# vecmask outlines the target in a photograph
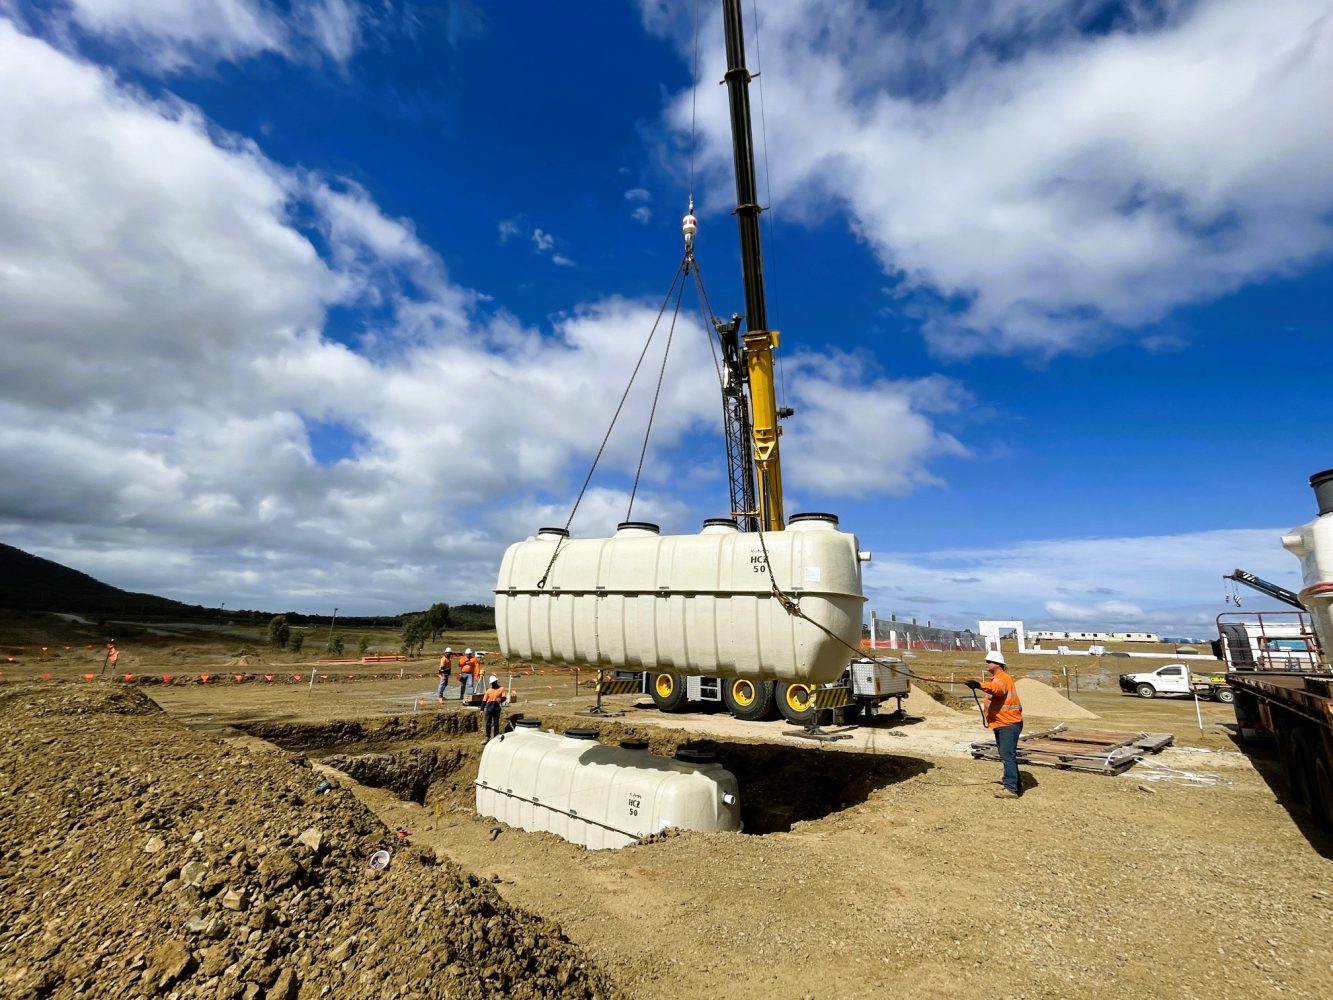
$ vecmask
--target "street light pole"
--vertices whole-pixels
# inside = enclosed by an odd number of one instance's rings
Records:
[[[336,617],[339,609],[335,606],[331,620],[328,638],[331,640],[333,634],[334,626],[336,622]]]

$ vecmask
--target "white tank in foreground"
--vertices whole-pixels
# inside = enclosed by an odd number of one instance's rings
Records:
[[[1333,657],[1333,468],[1311,476],[1310,483],[1316,494],[1319,515],[1315,520],[1294,529],[1282,537],[1282,544],[1301,561],[1303,585],[1298,597],[1310,613],[1314,630],[1325,657]]]
[[[683,749],[675,759],[649,753],[646,743],[611,746],[596,742],[596,730],[571,730],[565,735],[539,730],[535,720],[521,720],[515,730],[488,742],[483,752],[476,782],[478,813],[528,831],[554,833],[564,839],[591,849],[621,848],[671,827],[699,831],[740,831],[741,823],[736,778],[706,753],[694,755]]]
[[[558,663],[587,664],[607,669],[672,671],[684,674],[825,683],[838,679],[859,642],[864,599],[856,536],[838,530],[836,516],[796,515],[783,533],[740,533],[729,519],[710,520],[699,535],[661,536],[654,525],[627,521],[612,538],[571,539],[561,529],[544,529],[533,538],[511,545],[503,558],[496,587],[496,619],[500,652],[510,658]],[[772,592],[772,579],[818,625],[789,614]]]

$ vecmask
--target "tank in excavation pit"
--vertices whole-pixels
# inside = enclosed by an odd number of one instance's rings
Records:
[[[503,558],[495,590],[498,640],[502,654],[512,659],[591,665],[606,669],[671,671],[682,674],[825,683],[838,679],[847,664],[848,650],[859,643],[863,603],[860,554],[855,536],[839,530],[833,515],[796,515],[785,532],[739,533],[732,522],[714,519],[697,535],[661,536],[653,524],[625,523],[612,538],[572,539],[561,529],[543,529],[534,537],[510,546]],[[789,614],[772,592],[772,582],[792,597],[815,624]]]
[[[592,849],[620,848],[672,827],[700,831],[740,831],[741,821],[736,777],[709,756],[668,758],[653,754],[638,744],[610,746],[599,743],[587,730],[562,734],[525,727],[491,740],[482,753],[476,784],[476,812],[531,832],[552,832],[568,841]]]

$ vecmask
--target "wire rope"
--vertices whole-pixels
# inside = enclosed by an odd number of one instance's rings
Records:
[[[604,453],[605,449],[659,326],[666,309],[676,291],[678,282],[682,284],[685,267],[683,259],[676,269],[669,289],[663,301],[651,330],[614,412],[609,425],[573,505],[564,527],[567,536],[568,530],[585,495],[594,473]],[[537,589],[544,589],[563,542],[561,537],[553,550],[550,560],[537,585]]]
[[[659,371],[658,378],[649,414],[637,467],[627,509],[625,521],[632,520],[632,510],[644,463],[657,407],[659,401],[677,320],[679,316],[681,302],[687,282],[681,280],[677,288],[676,300]]]
[[[692,90],[690,149],[690,169],[689,192],[690,204],[693,205],[695,189],[695,173],[697,102],[699,82],[699,43],[700,35],[699,12],[700,0],[695,0],[694,11],[694,52]]]

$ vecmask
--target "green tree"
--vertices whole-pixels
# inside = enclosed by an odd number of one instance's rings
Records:
[[[339,656],[343,655],[345,644],[344,638],[340,633],[330,638],[326,645],[326,651],[332,655]]]
[[[368,637],[363,634],[359,637],[357,645],[358,654],[363,657],[366,655],[370,645],[370,641]]]
[[[421,616],[425,635],[425,642],[434,643],[439,636],[451,623],[449,605],[442,603],[435,603]]]
[[[306,634],[298,632],[290,636],[288,644],[288,649],[294,653],[299,653],[303,646]]]
[[[270,621],[268,631],[268,644],[279,649],[287,648],[290,638],[291,632],[286,615],[276,615]]]
[[[410,615],[404,619],[401,640],[400,651],[405,655],[413,656],[417,653],[426,640],[428,633],[427,627],[424,622],[424,615]]]

